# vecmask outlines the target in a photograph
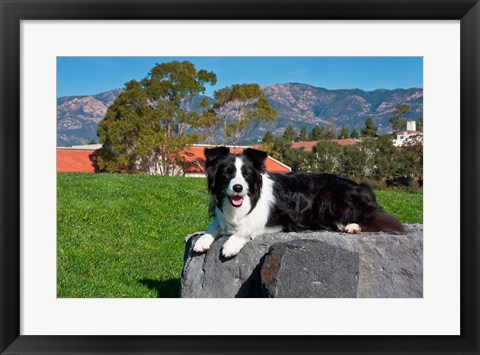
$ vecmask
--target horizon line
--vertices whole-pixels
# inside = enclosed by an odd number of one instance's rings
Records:
[[[286,83],[278,83],[262,86],[261,89],[272,86],[279,85],[304,85],[312,87],[318,89],[322,89],[331,91],[350,90],[358,90],[369,93],[374,92],[380,90],[394,91],[395,90],[409,90],[414,89],[423,91],[423,87],[409,87],[407,88],[403,87],[399,87],[392,89],[380,88],[382,87],[371,90],[367,90],[359,88],[344,88],[330,89],[325,87],[315,86],[310,84],[299,82],[290,82]],[[109,90],[103,91],[97,93],[85,94],[74,94],[68,95],[56,96],[58,100],[58,98],[66,97],[85,96],[94,96],[113,91],[118,90],[125,90],[122,88],[114,88]],[[208,94],[204,96],[209,96]]]

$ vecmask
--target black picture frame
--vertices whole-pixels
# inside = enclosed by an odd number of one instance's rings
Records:
[[[1,159],[0,176],[1,211],[0,218],[1,236],[0,292],[0,350],[2,354],[51,354],[55,353],[76,354],[147,354],[227,353],[232,354],[302,353],[337,354],[419,353],[450,354],[479,354],[479,216],[478,212],[479,192],[479,160],[480,44],[480,6],[477,0],[299,0],[256,1],[248,0],[149,0],[99,1],[77,0],[72,1],[44,0],[0,0],[1,21],[0,152]],[[20,335],[20,161],[20,21],[25,20],[114,20],[185,19],[237,20],[242,19],[282,19],[417,20],[461,20],[461,286],[461,335],[457,336],[26,336]],[[268,321],[268,315],[259,315],[262,321]]]

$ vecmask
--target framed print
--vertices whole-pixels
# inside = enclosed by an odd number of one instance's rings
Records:
[[[0,0],[2,17],[1,148],[1,317],[0,350],[2,354],[47,353],[370,353],[479,353],[478,149],[480,5],[474,0],[396,1],[185,1],[113,2]],[[192,122],[222,118],[222,109],[229,105],[227,95],[245,98],[242,119],[263,117],[267,122],[273,112],[290,125],[261,128],[248,144],[239,138],[250,126],[229,126],[226,117],[224,146],[230,144],[229,152],[243,154],[231,167],[243,172],[228,191],[227,182],[219,194],[235,209],[250,201],[263,201],[240,192],[254,190],[256,172],[283,173],[295,166],[298,171],[329,172],[330,165],[315,168],[306,154],[302,162],[268,150],[276,134],[295,144],[323,154],[343,154],[364,171],[371,157],[360,148],[351,128],[359,128],[366,143],[375,119],[379,133],[385,134],[387,125],[398,128],[391,152],[390,164],[375,159],[372,169],[411,169],[408,182],[380,175],[366,183],[393,186],[393,191],[423,191],[416,204],[418,220],[407,209],[402,223],[421,223],[420,246],[411,247],[412,258],[420,262],[413,267],[396,248],[402,243],[392,235],[378,254],[401,265],[397,271],[409,279],[408,293],[398,289],[391,275],[392,288],[381,294],[375,283],[361,285],[358,276],[358,250],[322,252],[337,259],[331,279],[353,285],[330,293],[321,279],[323,296],[294,293],[303,286],[296,276],[283,282],[295,286],[279,289],[280,282],[273,282],[284,250],[270,251],[257,273],[261,283],[247,275],[230,293],[204,293],[206,282],[194,290],[206,268],[194,271],[194,259],[210,248],[190,235],[183,261],[183,236],[196,230],[172,228],[181,219],[206,230],[206,200],[221,210],[212,187],[225,182],[215,174],[229,165],[215,165],[230,154],[210,147],[221,139],[215,126],[198,147],[203,163],[185,165],[196,152],[188,151],[180,163],[170,150],[152,166],[139,159],[149,140],[159,139],[158,132],[136,137],[143,142],[136,156],[121,156],[113,146],[128,136],[114,119],[129,111],[128,97],[162,97],[144,99],[144,110],[153,115],[164,99],[178,100],[179,117],[190,125],[188,130],[175,126],[183,140],[203,133]],[[335,96],[340,107],[385,107],[385,114],[359,116],[363,126],[353,126],[348,115],[307,103],[317,93]],[[148,177],[167,170],[192,177],[160,204],[169,182]],[[142,173],[126,174],[92,174],[98,181],[80,174],[57,175],[57,171],[71,171],[73,159],[96,171]],[[338,228],[356,243],[369,226],[348,220],[326,230]],[[312,117],[297,113],[307,107],[320,119],[335,117],[337,126],[307,126],[301,139],[300,125]],[[224,244],[218,263],[226,266],[245,246]],[[79,91],[104,76],[121,77],[120,84]],[[208,196],[195,177],[215,168]],[[421,159],[414,147],[402,145],[409,135],[421,137]],[[330,133],[343,143],[317,143],[308,148],[307,134],[313,142]],[[359,90],[353,80],[373,81],[376,75],[384,80],[368,89]],[[153,78],[160,73],[176,79],[157,87]],[[317,203],[304,194],[295,201],[297,207]],[[127,66],[141,65],[141,74],[123,76]],[[226,68],[236,73],[235,81],[224,82]],[[388,213],[388,195],[376,193]],[[74,113],[90,123],[77,128]],[[87,152],[86,143],[97,146],[96,133],[103,144]],[[135,127],[142,127],[143,121],[131,113]],[[223,85],[205,92],[206,85],[218,82]],[[142,204],[132,203],[131,195],[141,196]],[[137,208],[153,211],[149,220]],[[176,239],[161,238],[160,233],[172,233]],[[315,229],[313,222],[303,221],[307,230]],[[256,148],[270,152],[271,157],[261,155]],[[401,108],[406,96],[410,106]],[[255,298],[227,299],[241,295]],[[396,77],[409,83],[397,84]]]

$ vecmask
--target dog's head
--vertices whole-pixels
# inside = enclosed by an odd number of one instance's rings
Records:
[[[262,185],[262,174],[265,173],[265,162],[267,155],[265,152],[249,148],[244,150],[243,154],[239,155],[230,154],[230,149],[226,147],[217,147],[215,148],[205,149],[206,163],[205,168],[207,176],[209,190],[217,207],[221,208],[227,198],[232,207],[241,207],[246,198],[250,198],[250,212],[254,208],[260,196]]]

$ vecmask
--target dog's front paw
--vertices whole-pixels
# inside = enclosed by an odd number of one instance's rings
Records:
[[[199,238],[195,243],[193,250],[197,253],[202,253],[208,250],[210,246],[214,240],[213,236],[209,234],[205,234]]]
[[[248,241],[247,239],[240,237],[231,236],[224,244],[222,250],[222,255],[227,258],[230,258],[238,254],[243,247]]]
[[[356,234],[361,232],[361,228],[358,224],[354,223],[347,224],[344,228],[345,231],[350,234]]]

